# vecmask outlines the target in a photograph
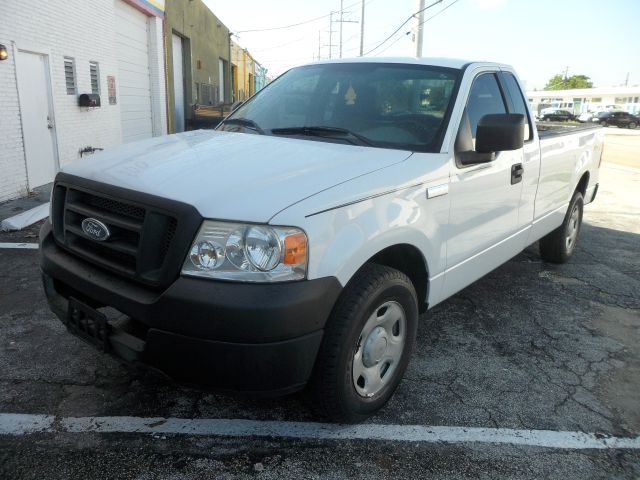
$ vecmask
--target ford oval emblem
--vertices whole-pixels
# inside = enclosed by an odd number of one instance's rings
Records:
[[[107,226],[103,223],[93,218],[85,218],[82,222],[81,226],[84,233],[90,238],[94,240],[100,241],[104,241],[108,239],[111,234]]]

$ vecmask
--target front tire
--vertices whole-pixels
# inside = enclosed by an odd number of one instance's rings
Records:
[[[327,323],[323,340],[309,386],[315,405],[319,408],[321,415],[331,421],[343,423],[353,423],[362,421],[383,407],[394,393],[407,367],[416,335],[418,316],[417,296],[411,280],[403,273],[390,267],[374,264],[366,264],[349,283],[337,303]]]
[[[539,241],[540,254],[543,260],[552,263],[566,263],[574,252],[580,231],[582,222],[584,203],[582,192],[576,191],[573,196],[563,222],[561,226],[548,234]]]

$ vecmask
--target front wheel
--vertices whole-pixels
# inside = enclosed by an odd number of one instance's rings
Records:
[[[573,196],[563,222],[561,226],[545,236],[539,242],[540,254],[544,261],[555,263],[563,263],[567,262],[574,252],[580,231],[582,222],[584,203],[582,193],[577,190]]]
[[[408,364],[417,330],[418,312],[416,292],[410,279],[403,273],[390,267],[374,264],[366,264],[350,281],[329,318],[310,384],[310,392],[322,415],[331,421],[352,423],[362,421],[384,406],[393,394],[401,380]]]

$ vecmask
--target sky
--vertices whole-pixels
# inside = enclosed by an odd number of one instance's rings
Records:
[[[628,85],[640,85],[640,0],[443,0],[425,11],[423,57],[451,57],[472,60],[488,60],[513,65],[528,90],[541,89],[553,75],[567,71],[568,75],[583,74],[591,78],[595,86],[609,86],[624,85],[628,78]],[[329,58],[330,11],[340,11],[340,0],[285,0],[255,1],[204,0],[217,17],[235,34],[234,39],[268,69],[268,76],[275,77],[292,67],[317,60],[319,43],[321,59]],[[365,18],[364,49],[366,56],[414,56],[416,47],[414,41],[415,21],[410,21],[385,43],[379,45],[419,8],[417,0],[365,0]],[[361,0],[343,0],[343,57],[354,57],[359,55]],[[334,21],[331,42],[333,59],[339,56],[339,23]],[[305,22],[297,27],[252,32],[246,30],[270,29]],[[425,5],[431,5],[436,0],[426,0]],[[339,19],[339,14],[334,14],[334,20]]]

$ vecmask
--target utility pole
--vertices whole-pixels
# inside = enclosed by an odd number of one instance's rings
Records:
[[[419,12],[416,16],[416,51],[415,55],[419,58],[422,57],[423,43],[423,28],[424,16],[425,0],[417,0],[417,11]]]
[[[321,58],[321,31],[318,31],[318,62]]]
[[[333,14],[336,13],[332,11],[331,13],[330,11],[329,36],[329,59],[333,58],[332,57],[332,43],[333,23]]]
[[[342,58],[343,35],[343,0],[340,0],[340,16],[339,43],[339,58]]]
[[[363,48],[364,32],[364,28],[365,6],[365,0],[362,0],[361,12],[361,16],[360,47],[359,56],[362,57],[363,55]]]
[[[349,20],[344,20],[343,17],[344,12],[343,11],[343,0],[341,0],[340,5],[340,12],[332,12],[340,14],[339,19],[334,22],[340,23],[339,32],[339,57],[342,58],[343,46],[343,23],[358,23],[357,21]]]
[[[629,71],[626,76],[625,85],[626,86],[628,86],[629,80]]]

